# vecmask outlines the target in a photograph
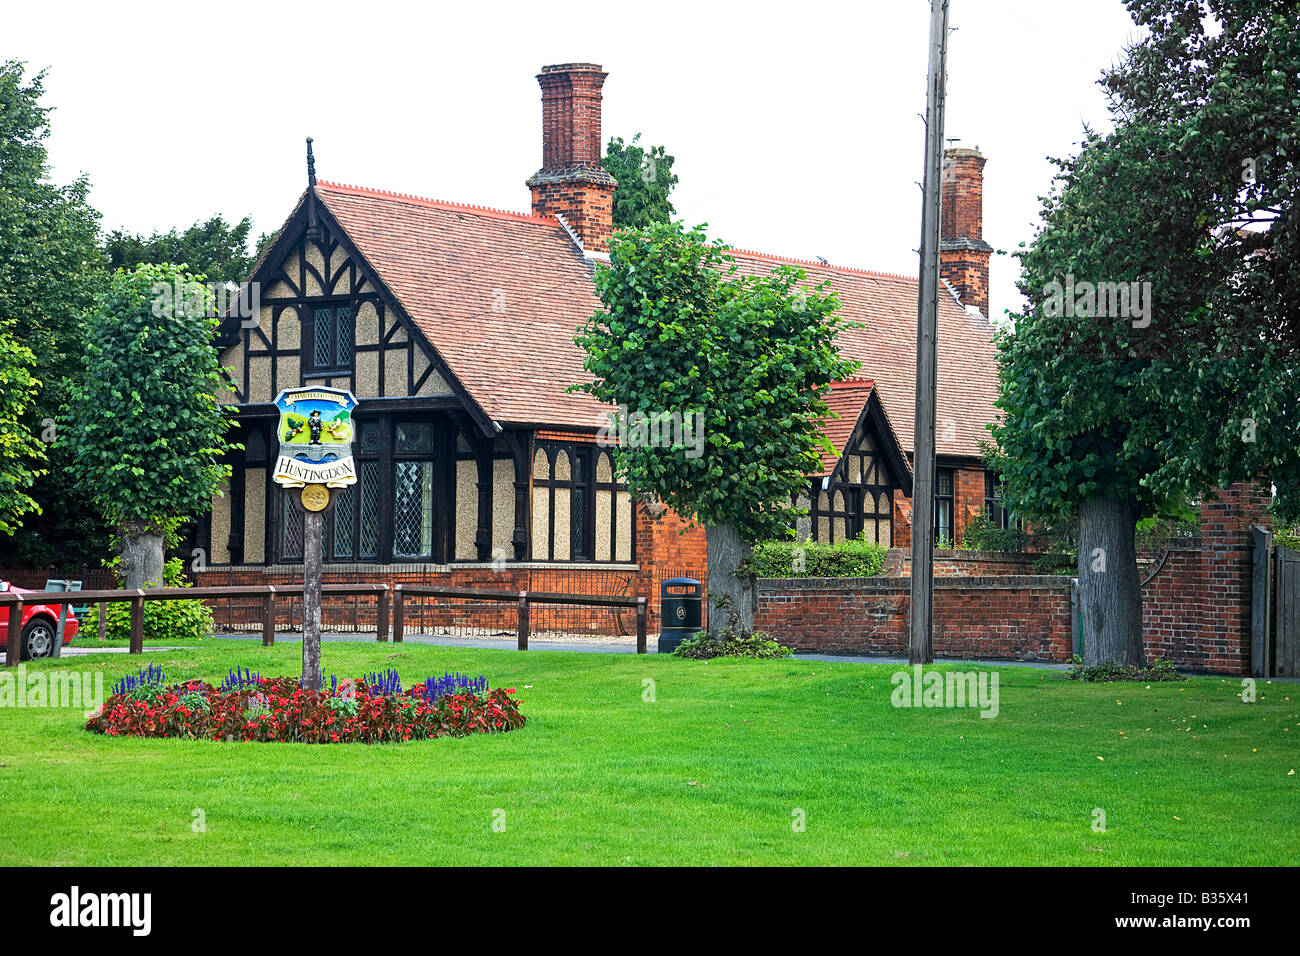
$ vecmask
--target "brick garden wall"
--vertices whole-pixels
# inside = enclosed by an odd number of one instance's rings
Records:
[[[1070,579],[1054,576],[936,577],[934,602],[935,652],[938,656],[998,659],[1065,660],[1070,654]],[[759,606],[755,626],[802,652],[906,655],[911,578],[898,576],[861,579],[764,579],[759,582]]]
[[[1172,660],[1180,669],[1235,674],[1250,673],[1251,550],[1249,528],[1262,520],[1270,496],[1266,485],[1235,485],[1201,505],[1201,539],[1173,543],[1167,551],[1152,555],[1144,568],[1143,605],[1144,642],[1148,661],[1160,656]],[[955,551],[936,552],[934,612],[936,656],[1065,661],[1071,653],[1070,577],[1025,574],[1032,555]],[[901,549],[891,549],[886,576],[867,579],[765,579],[760,581],[757,626],[800,651],[895,655],[905,654],[910,598],[910,556]]]

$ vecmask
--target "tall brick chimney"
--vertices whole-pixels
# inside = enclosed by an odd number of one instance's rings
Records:
[[[533,213],[537,215],[561,215],[588,252],[606,253],[613,229],[612,212],[616,180],[602,168],[601,108],[603,83],[607,75],[598,64],[570,63],[543,67],[537,78],[542,90],[543,124],[543,165],[527,182],[531,192]]]
[[[958,291],[962,304],[976,306],[985,317],[989,317],[989,269],[992,247],[982,239],[982,214],[983,168],[987,159],[976,149],[951,148],[944,151],[941,199],[940,275]]]

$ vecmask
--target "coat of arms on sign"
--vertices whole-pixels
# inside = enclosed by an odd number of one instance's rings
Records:
[[[352,450],[354,431],[352,417],[357,401],[349,391],[321,386],[311,386],[283,390],[274,402],[280,411],[278,431],[280,446],[274,476],[276,482],[286,487],[303,487],[309,484],[320,484],[333,489],[357,483]]]

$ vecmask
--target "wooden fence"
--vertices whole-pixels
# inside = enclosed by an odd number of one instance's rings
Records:
[[[28,605],[101,605],[100,620],[107,603],[131,603],[129,654],[143,653],[143,608],[146,601],[261,598],[262,642],[265,647],[274,644],[277,600],[282,597],[301,598],[303,585],[264,585],[252,586],[202,587],[72,591],[0,592],[0,614],[7,608],[7,665],[16,667],[21,657],[22,609]],[[390,600],[392,604],[393,641],[403,641],[405,600],[407,596],[465,602],[516,602],[517,647],[522,651],[528,648],[530,609],[533,604],[628,608],[636,610],[636,653],[646,653],[647,598],[521,591],[499,591],[414,585],[358,584],[323,584],[321,594],[343,596],[372,595],[376,597],[376,640],[386,642],[389,637]]]

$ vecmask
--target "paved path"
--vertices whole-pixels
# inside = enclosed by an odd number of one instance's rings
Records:
[[[461,638],[432,634],[405,634],[403,642],[441,646],[491,648],[513,650],[517,648],[517,639]],[[628,654],[635,653],[635,643],[602,643],[575,641],[556,641],[533,638],[530,642],[530,650],[556,650],[593,653],[611,653]],[[896,665],[907,665],[907,657],[811,654],[795,653],[794,659],[838,663],[870,663]],[[937,662],[961,662],[981,666],[1015,666],[1068,671],[1068,664],[1052,662],[990,660],[962,661],[955,659],[940,658]],[[377,642],[373,635],[344,633],[326,633],[321,636],[323,641]],[[260,635],[220,634],[215,638],[235,640],[261,640]],[[301,634],[276,633],[276,641],[301,642]],[[648,653],[657,654],[657,638],[647,640]]]
[[[535,638],[530,641],[530,650],[539,651],[552,650],[591,653],[634,654],[635,642],[618,643],[544,640]],[[460,638],[431,634],[406,634],[403,642],[441,646],[516,650],[517,639]],[[832,655],[796,653],[793,657],[798,660],[833,663],[866,663],[907,666],[907,658],[895,656]],[[960,663],[985,667],[1022,667],[1059,671],[1069,670],[1069,664],[1053,662],[998,660],[969,660],[939,657],[935,663]],[[124,654],[128,649],[124,646],[102,648],[84,647],[64,647],[62,657],[72,657],[103,653]],[[322,635],[323,641],[360,642],[376,643],[375,636],[362,633],[344,633],[330,632]],[[261,641],[260,634],[215,634],[213,638],[225,640]],[[301,633],[276,633],[277,642],[301,642]],[[145,653],[187,649],[183,646],[149,646],[144,647]],[[1262,679],[1289,683],[1300,682],[1300,678],[1275,677]],[[657,654],[657,638],[648,640],[648,653]],[[4,663],[5,653],[0,649],[0,664]]]

